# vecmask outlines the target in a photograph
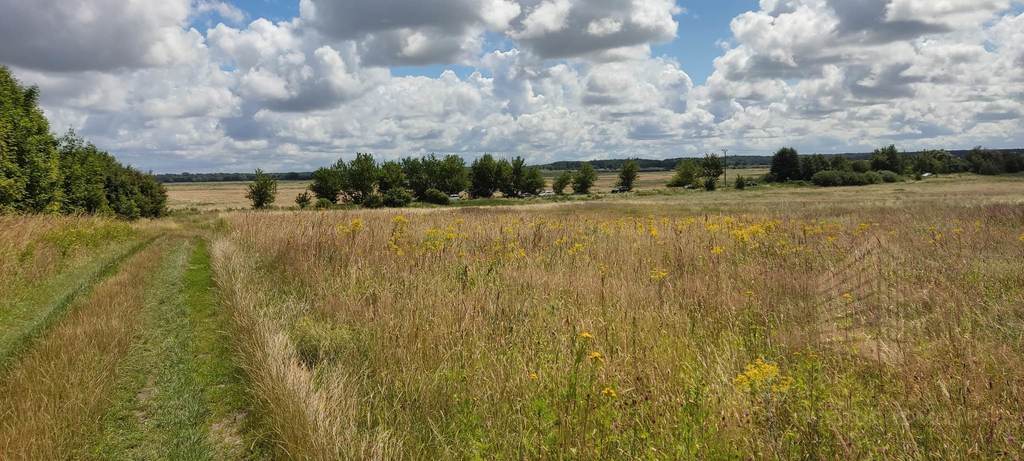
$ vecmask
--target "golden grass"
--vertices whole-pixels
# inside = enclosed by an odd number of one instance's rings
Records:
[[[418,458],[627,458],[818,457],[833,458],[1020,457],[1024,410],[1024,317],[1024,211],[1018,182],[967,180],[931,190],[924,183],[893,186],[920,190],[917,196],[883,186],[855,190],[781,189],[749,193],[689,194],[569,205],[401,212],[228,213],[229,232],[216,245],[215,266],[242,334],[239,341],[265,417],[280,451],[296,458],[327,459],[344,454]]]
[[[117,378],[117,366],[128,350],[139,327],[138,315],[144,305],[145,283],[152,272],[159,270],[164,245],[155,244],[133,256],[119,273],[96,287],[90,296],[73,304],[70,314],[16,363],[0,383],[0,451],[5,459],[63,459],[79,456],[91,432],[96,429]]]

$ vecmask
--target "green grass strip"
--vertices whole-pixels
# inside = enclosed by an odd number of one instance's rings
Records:
[[[248,419],[244,410],[246,403],[242,374],[231,359],[230,341],[225,330],[223,314],[219,309],[206,244],[200,241],[194,244],[184,242],[171,253],[165,269],[157,278],[145,316],[145,332],[123,368],[125,377],[112,408],[104,418],[104,428],[90,454],[99,459],[183,459],[194,460],[254,458],[244,425]]]
[[[29,349],[34,342],[42,336],[67,313],[68,309],[76,299],[89,293],[94,286],[116,273],[123,262],[150,244],[155,238],[148,238],[129,245],[113,248],[111,253],[79,268],[59,275],[47,283],[32,289],[12,305],[7,307],[0,318],[0,376],[4,376],[20,355]]]

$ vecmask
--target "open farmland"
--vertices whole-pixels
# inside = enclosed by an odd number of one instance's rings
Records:
[[[0,320],[0,451],[5,459],[97,458],[102,459],[482,459],[1020,458],[1024,449],[1024,183],[1019,178],[964,175],[851,189],[772,187],[714,192],[649,190],[597,200],[516,206],[347,211],[212,212],[130,224],[98,218],[0,217],[4,310]]]

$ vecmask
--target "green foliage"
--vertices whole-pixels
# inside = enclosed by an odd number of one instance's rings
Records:
[[[724,174],[725,168],[722,158],[714,154],[708,154],[702,159],[700,163],[702,175],[705,179],[711,179],[717,182],[717,179]],[[704,184],[708,184],[706,180]]]
[[[414,199],[410,191],[403,188],[394,188],[387,191],[382,194],[382,202],[384,206],[392,208],[398,208],[407,207]]]
[[[330,209],[334,207],[336,203],[331,201],[326,198],[318,198],[315,204],[315,208],[321,210]]]
[[[739,190],[743,190],[746,189],[747,185],[747,179],[742,176],[738,176],[735,181],[735,189]]]
[[[583,163],[578,172],[574,175],[572,185],[574,193],[579,194],[588,194],[593,185],[597,179],[597,175],[590,163]]]
[[[902,181],[903,177],[892,171],[885,170],[877,172],[885,183],[894,183]]]
[[[408,186],[413,192],[416,197],[422,197],[428,189],[436,189],[448,194],[458,194],[470,187],[464,160],[456,155],[449,155],[441,159],[432,154],[422,158],[407,158],[402,160],[402,167],[408,182]]]
[[[388,161],[381,164],[379,171],[378,187],[381,192],[385,193],[393,189],[402,188],[407,188],[408,186],[405,173],[401,164],[394,161]]]
[[[668,187],[688,187],[697,185],[701,172],[697,162],[693,160],[688,159],[679,161],[675,168],[675,173],[672,179],[668,184]]]
[[[427,190],[420,198],[421,201],[428,203],[440,205],[447,205],[450,203],[450,199],[448,195],[441,191],[437,189],[432,188]]]
[[[278,185],[276,180],[266,174],[258,168],[255,172],[255,179],[252,183],[248,185],[248,191],[246,196],[251,202],[254,209],[265,209],[274,203],[276,199]]]
[[[373,192],[365,197],[362,202],[360,206],[373,209],[377,208],[381,208],[385,206],[384,199],[383,195],[377,192]]]
[[[852,168],[852,164],[850,160],[844,156],[840,155],[836,155],[830,160],[828,169],[840,171],[850,171]]]
[[[312,196],[308,191],[304,191],[296,196],[295,201],[296,205],[301,209],[306,209],[311,205],[312,201]]]
[[[886,147],[875,150],[871,158],[871,168],[876,171],[888,170],[901,174],[904,170],[904,159],[893,144]]]
[[[34,88],[23,88],[5,67],[0,66],[0,211],[83,213],[106,213],[129,219],[162,216],[166,211],[166,191],[153,177],[121,165],[110,155],[83,141],[71,132],[58,140],[49,131],[48,123],[38,105],[38,90]]]
[[[1007,173],[1016,173],[1024,171],[1024,155],[1007,153],[993,152],[980,147],[976,147],[968,153],[966,160],[968,169],[975,173],[985,175],[997,175]]]
[[[801,171],[800,158],[798,152],[792,148],[782,148],[774,155],[772,159],[769,177],[772,181],[783,182],[800,179],[801,175]]]
[[[619,179],[618,186],[628,191],[632,191],[640,169],[638,163],[633,160],[629,160],[624,163],[619,175]]]
[[[345,187],[345,183],[347,175],[346,171],[347,167],[344,161],[340,160],[332,167],[320,168],[313,173],[313,181],[309,188],[319,200],[325,200],[332,204],[338,203],[339,197]]]
[[[521,191],[525,194],[532,195],[537,195],[541,193],[546,186],[546,182],[541,172],[540,168],[534,167],[526,168],[526,172],[521,185],[519,186]]]
[[[570,186],[573,181],[573,174],[568,171],[564,171],[558,175],[552,184],[553,191],[558,195],[563,195],[566,188]]]
[[[498,162],[489,154],[485,155],[475,160],[471,166],[470,178],[471,182],[469,193],[474,197],[479,198],[491,198],[499,188],[500,174]]]
[[[871,162],[867,160],[858,160],[851,163],[851,171],[858,173],[866,173],[871,171]]]
[[[800,161],[800,167],[801,173],[799,179],[809,180],[818,172],[832,169],[831,164],[827,158],[820,154],[816,154],[810,156],[802,157]]]
[[[816,173],[810,180],[816,185],[823,187],[856,186],[861,186],[881,183],[884,180],[881,174],[871,171],[865,173],[861,173],[853,171],[846,171],[827,170]]]
[[[356,157],[348,166],[346,170],[346,178],[344,186],[344,193],[350,198],[353,203],[359,204],[363,204],[374,191],[378,178],[378,168],[372,154],[358,153]]]
[[[718,177],[708,177],[704,179],[703,184],[706,191],[715,191],[717,188]]]
[[[538,167],[526,167],[525,160],[521,157],[517,157],[510,161],[504,159],[497,161],[498,189],[507,197],[520,197],[526,195],[535,195],[539,194],[546,184]]]

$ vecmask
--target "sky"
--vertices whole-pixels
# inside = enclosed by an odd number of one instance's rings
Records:
[[[891,144],[903,149],[1024,147],[1024,0],[161,0],[0,0],[0,59],[23,83],[40,87],[42,105],[56,134],[71,129],[128,164],[153,172],[276,171],[306,171],[366,151],[383,160],[428,153],[455,153],[470,160],[484,153],[524,157],[531,163],[581,159],[687,157],[728,149],[732,155],[765,155],[787,145],[806,153],[859,152]]]

